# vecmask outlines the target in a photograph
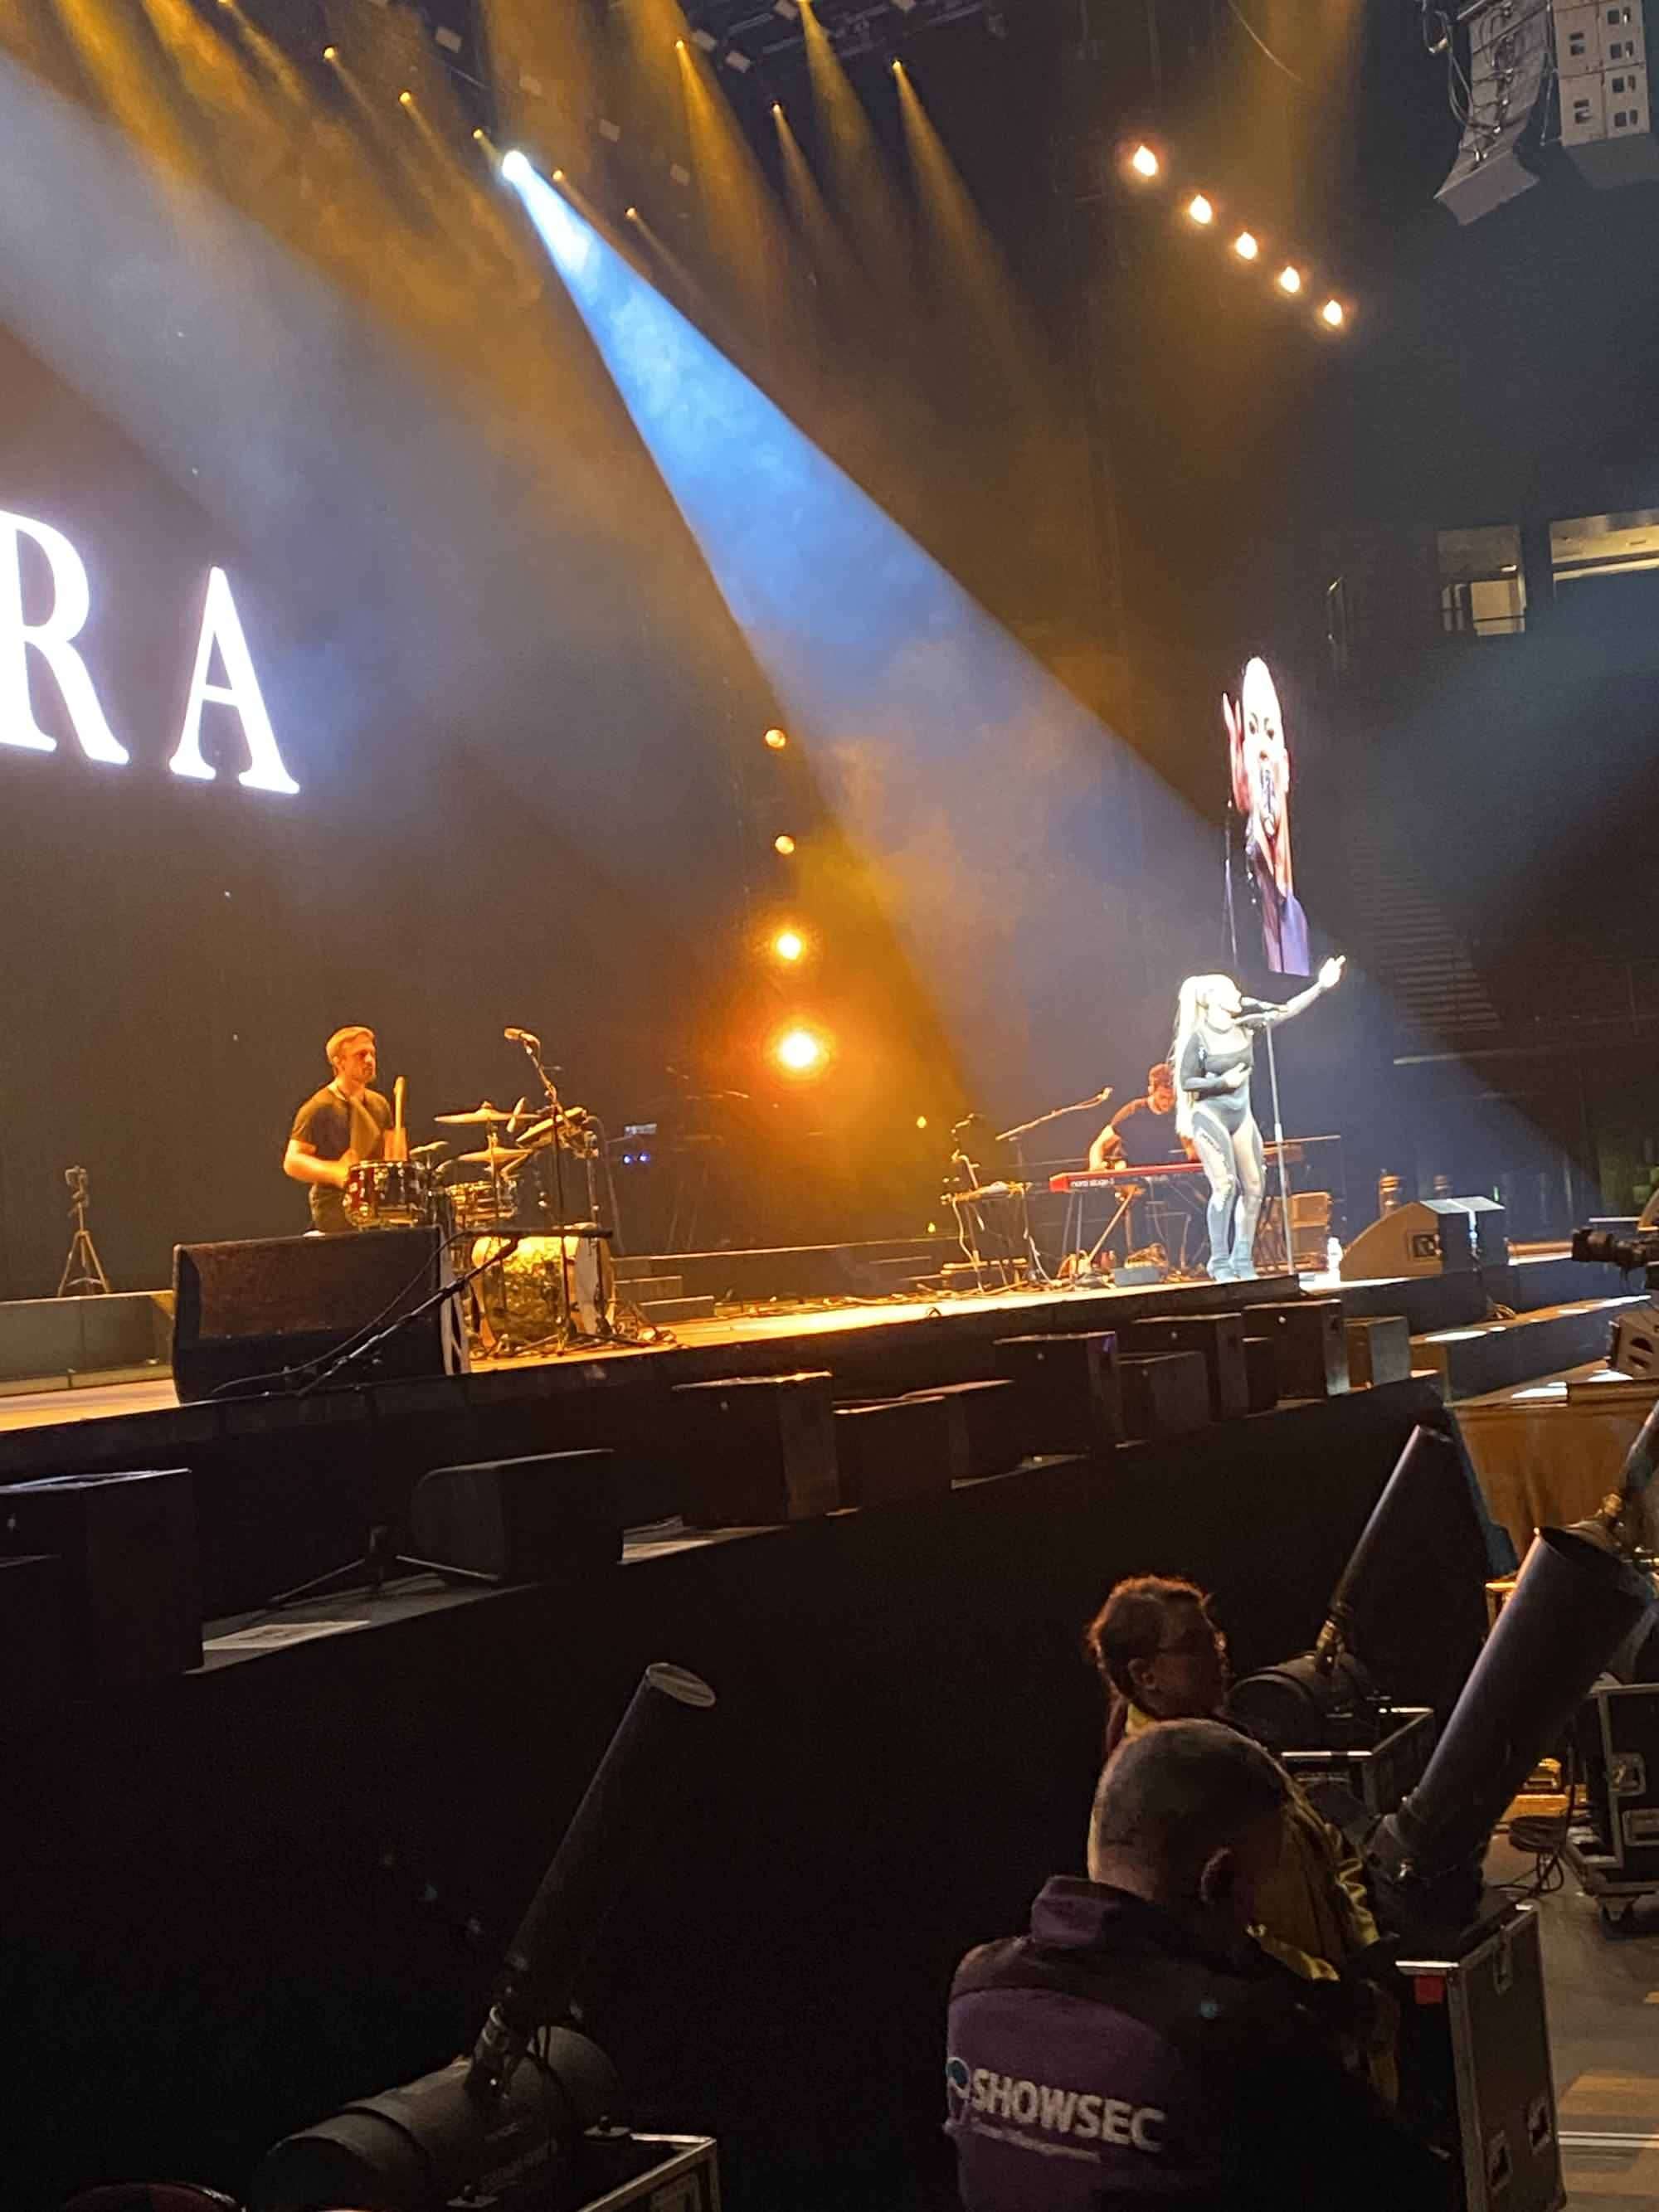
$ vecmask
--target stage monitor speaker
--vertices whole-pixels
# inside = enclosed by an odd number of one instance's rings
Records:
[[[613,1565],[620,1559],[623,1535],[610,1451],[590,1449],[447,1467],[429,1471],[416,1486],[410,1509],[410,1550],[423,1561],[496,1583],[550,1581]]]
[[[283,1372],[337,1354],[354,1338],[416,1310],[451,1279],[447,1243],[437,1228],[403,1228],[345,1235],[252,1240],[175,1247],[173,1373],[180,1401],[211,1397],[228,1384],[270,1376],[275,1388]],[[464,1371],[468,1362],[453,1298],[443,1301],[388,1335],[371,1358],[346,1370],[353,1383],[440,1376]]]
[[[75,1693],[165,1677],[201,1666],[201,1608],[193,1484],[190,1472],[179,1469],[49,1478],[0,1490],[0,1550],[16,1555],[45,1555],[58,1561],[62,1605],[62,1649],[66,1679]]]
[[[1358,1234],[1344,1253],[1340,1272],[1344,1280],[1375,1280],[1470,1271],[1480,1265],[1503,1265],[1508,1259],[1504,1209],[1492,1199],[1478,1195],[1463,1198],[1413,1201],[1395,1208]]]

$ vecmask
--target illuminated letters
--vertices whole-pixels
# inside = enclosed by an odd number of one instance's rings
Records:
[[[209,702],[234,708],[241,720],[251,763],[237,780],[246,787],[292,794],[300,789],[283,765],[225,572],[216,567],[210,572],[198,650],[179,743],[168,764],[173,774],[200,780],[213,780],[215,772],[203,757],[200,741],[203,705]],[[222,687],[209,682],[209,671],[216,642],[228,681]]]
[[[56,681],[76,739],[88,760],[125,766],[131,756],[111,731],[84,660],[76,644],[91,614],[91,593],[86,567],[68,537],[46,524],[0,510],[0,745],[50,754],[58,741],[38,726],[30,696],[29,648],[39,653]],[[194,665],[179,740],[168,764],[174,775],[202,781],[216,778],[201,748],[204,708],[210,704],[232,708],[240,720],[250,763],[237,779],[244,787],[290,795],[299,789],[283,762],[227,575],[216,566],[210,571]],[[40,550],[50,572],[52,597],[40,620],[25,618],[22,544],[26,538]],[[218,684],[210,678],[216,649],[226,679]]]
[[[69,538],[46,525],[0,511],[0,744],[46,753],[57,750],[56,740],[40,729],[33,718],[29,693],[27,649],[33,646],[46,662],[57,681],[81,748],[89,760],[125,765],[130,756],[110,731],[86,666],[74,644],[90,612],[90,588],[85,568]],[[52,578],[53,600],[45,620],[33,624],[26,621],[23,610],[21,540],[27,536],[45,555]]]

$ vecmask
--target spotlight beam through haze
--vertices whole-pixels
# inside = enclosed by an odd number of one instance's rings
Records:
[[[527,164],[517,187],[669,489],[847,830],[875,870],[887,904],[976,1080],[1036,1084],[1058,1094],[1098,1084],[1106,1037],[1080,1012],[1113,1001],[1115,1020],[1157,1042],[1182,973],[1213,961],[1214,834],[1125,745],[1078,702]]]

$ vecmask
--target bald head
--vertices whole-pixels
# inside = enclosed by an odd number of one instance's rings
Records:
[[[1182,1720],[1160,1723],[1124,1744],[1104,1767],[1095,1794],[1089,1840],[1090,1877],[1162,1902],[1213,1904],[1221,1894],[1235,1897],[1246,1921],[1255,1881],[1269,1871],[1276,1858],[1285,1785],[1280,1770],[1261,1748],[1232,1729],[1212,1720]]]

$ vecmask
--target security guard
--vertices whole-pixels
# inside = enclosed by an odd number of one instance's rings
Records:
[[[1281,1845],[1285,1782],[1273,1760],[1235,1731],[1212,1721],[1177,1721],[1149,1728],[1108,1763],[1097,1791],[1089,1844],[1090,1880],[1052,1879],[1036,1900],[1029,1936],[981,1947],[963,1960],[951,1992],[946,2118],[966,2212],[1127,2212],[1142,2204],[1198,2212],[1283,2212],[1285,2206],[1328,2206],[1343,2212],[1415,2212],[1448,2203],[1446,2166],[1395,2128],[1366,2090],[1342,2071],[1304,2002],[1308,1987],[1249,1940],[1261,1885],[1271,1877]]]

